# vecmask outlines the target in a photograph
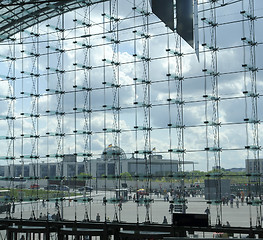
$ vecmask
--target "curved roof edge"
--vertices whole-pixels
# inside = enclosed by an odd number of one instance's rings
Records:
[[[0,42],[7,39],[20,32],[36,24],[52,18],[61,14],[72,11],[76,9],[95,4],[110,1],[108,0],[53,0],[45,1],[23,0],[14,1],[12,0],[5,0],[1,1],[0,8]]]

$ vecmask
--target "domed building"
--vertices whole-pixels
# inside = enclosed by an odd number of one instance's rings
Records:
[[[133,153],[131,158],[127,158],[126,154],[123,149],[117,146],[111,144],[102,151],[101,157],[96,160],[93,165],[91,172],[96,174],[97,177],[108,176],[121,175],[119,174],[127,172],[133,175],[145,175],[147,171],[150,171],[152,175],[163,176],[167,175],[171,172],[178,172],[178,161],[173,159],[173,164],[171,164],[171,160],[167,159],[163,159],[163,155],[151,155],[147,161],[147,163],[150,165],[146,166],[145,158],[141,158]]]
[[[127,160],[126,154],[125,154],[124,150],[117,146],[112,146],[111,144],[106,148],[104,149],[101,155],[101,160],[113,161],[120,160]]]
[[[127,161],[127,158],[125,153],[124,150],[117,146],[113,146],[112,144],[109,144],[103,151],[100,159],[97,159],[96,164],[96,176],[100,177],[104,175],[109,176],[119,175],[122,171],[123,162]]]
[[[135,154],[134,152],[130,152],[131,156],[128,157],[122,148],[109,144],[96,159],[91,159],[79,158],[74,154],[65,154],[61,162],[54,161],[49,163],[29,164],[24,165],[23,168],[19,165],[8,165],[1,167],[0,165],[0,173],[6,177],[10,176],[14,177],[25,176],[25,177],[32,176],[36,176],[42,178],[48,177],[51,178],[58,176],[72,177],[82,173],[87,173],[99,179],[104,176],[117,176],[123,173],[128,173],[133,176],[144,176],[149,173],[154,176],[166,176],[173,172],[173,173],[178,172],[178,160],[172,159],[165,159],[162,155],[153,153],[145,158],[140,154]],[[193,165],[193,162],[189,161],[184,161],[184,164],[189,164]]]

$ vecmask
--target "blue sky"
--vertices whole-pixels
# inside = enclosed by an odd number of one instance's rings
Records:
[[[84,28],[81,22],[89,21],[85,17],[85,8],[65,15],[65,34],[64,46],[65,52],[61,54],[53,49],[60,48],[59,43],[50,41],[60,35],[51,28],[46,27],[47,23],[54,26],[59,22],[57,17],[39,25],[40,41],[38,45],[32,44],[33,38],[25,33],[17,36],[15,72],[11,67],[10,61],[1,61],[1,75],[7,76],[11,73],[15,74],[17,79],[11,90],[15,92],[17,98],[14,105],[15,119],[14,134],[17,138],[14,145],[14,154],[19,162],[21,154],[28,155],[35,153],[41,156],[54,153],[63,148],[64,153],[82,153],[89,150],[86,145],[90,146],[94,158],[99,157],[104,147],[115,142],[115,138],[113,133],[104,134],[102,128],[114,129],[114,115],[111,111],[103,112],[103,105],[110,107],[114,104],[114,92],[112,88],[103,89],[103,81],[110,83],[114,80],[114,72],[111,66],[106,67],[104,71],[102,58],[111,60],[114,52],[112,44],[102,45],[114,37],[111,33],[106,33],[109,29],[109,24],[105,24],[105,31],[102,24],[102,3],[91,7],[91,29]],[[176,57],[167,54],[166,48],[176,50],[181,40],[182,62],[184,113],[184,136],[185,160],[197,162],[196,169],[209,170],[215,163],[213,153],[204,152],[208,140],[209,146],[213,146],[213,128],[205,128],[206,110],[208,119],[212,118],[212,103],[204,101],[206,83],[208,95],[211,93],[211,77],[207,76],[205,81],[203,69],[211,67],[211,53],[206,52],[204,62],[203,43],[210,44],[210,28],[200,20],[204,17],[210,20],[210,11],[205,11],[210,5],[199,2],[200,63],[197,59],[192,48],[164,26],[156,16],[150,15],[148,20],[150,24],[148,29],[150,37],[147,46],[151,60],[147,66],[147,79],[151,81],[150,89],[145,89],[146,84],[134,86],[134,78],[143,79],[145,65],[139,60],[135,65],[133,53],[137,54],[138,61],[143,54],[144,41],[140,38],[145,29],[140,12],[136,11],[134,20],[133,1],[126,0],[124,5],[120,0],[119,11],[119,53],[118,81],[121,86],[118,90],[119,105],[122,109],[115,119],[122,131],[118,136],[118,144],[128,154],[145,147],[145,131],[134,132],[134,125],[143,126],[146,120],[153,127],[146,145],[151,148],[156,147],[156,153],[163,154],[164,158],[178,159],[177,154],[168,155],[168,149],[178,148],[178,137],[176,129],[169,130],[167,125],[171,121],[174,125],[178,119],[177,108],[175,104],[168,106],[167,101],[169,97],[176,98],[176,81],[168,81],[167,73],[178,74]],[[225,0],[224,3],[233,3],[222,7],[218,0],[216,16],[218,25],[216,29],[217,53],[218,89],[218,114],[221,125],[219,129],[219,143],[223,150],[220,154],[221,166],[225,168],[244,167],[246,157],[253,158],[255,153],[246,151],[244,146],[253,144],[253,124],[244,124],[244,117],[252,118],[251,98],[244,99],[244,88],[251,89],[251,77],[249,71],[245,76],[241,65],[250,60],[250,52],[249,45],[243,48],[241,38],[245,36],[249,39],[249,24],[246,20],[242,26],[242,1]],[[255,22],[255,33],[257,44],[255,48],[256,64],[258,70],[256,74],[258,119],[262,120],[262,93],[263,89],[262,78],[262,33],[261,29],[263,6],[262,0],[255,0],[255,15],[259,17]],[[46,89],[56,89],[63,74],[63,88],[66,93],[62,95],[63,100],[62,109],[67,113],[63,117],[63,127],[59,126],[60,120],[55,116],[46,117],[46,111],[56,111],[60,100],[56,94],[48,96]],[[134,102],[143,102],[145,93],[149,94],[147,98],[152,105],[149,117],[145,118],[143,108],[134,109]],[[75,94],[73,85],[85,86],[85,80],[89,80],[92,89],[90,102],[86,99],[83,91]],[[82,130],[90,124],[92,133],[90,145],[84,135],[78,135],[75,139],[74,130]],[[90,107],[93,111],[90,118],[85,118],[83,113],[74,114],[73,108]],[[21,74],[22,67],[25,72],[39,71],[40,75],[35,89],[32,83],[32,78],[25,73]],[[8,136],[8,121],[0,120],[0,136]],[[32,122],[30,118],[21,118],[21,112],[29,113],[33,110],[41,116]],[[28,138],[21,139],[21,133],[30,134],[36,132],[41,136],[37,143]],[[58,137],[47,137],[47,132],[56,133],[59,129],[66,134],[61,143]],[[2,99],[0,111],[4,117],[7,113],[10,101]],[[66,72],[60,75],[52,70],[60,67],[57,63],[63,55],[63,67]],[[10,150],[10,141],[3,140],[3,148],[1,156],[5,156]],[[20,95],[22,91],[30,93],[37,91],[41,96],[36,99]],[[2,96],[9,95],[8,82],[4,80],[1,85]],[[4,44],[0,51],[2,55],[7,56],[13,51]],[[37,45],[40,56],[38,60],[26,53],[34,52]],[[257,130],[260,147],[263,132],[260,123]],[[83,43],[92,45],[90,52],[81,47]],[[90,72],[80,67],[85,64],[93,67]],[[27,37],[22,45],[17,43],[20,36]],[[142,1],[136,1],[138,9],[143,8]],[[90,39],[80,37],[88,33],[93,34]],[[248,11],[248,0],[244,0],[244,9]],[[47,43],[47,31],[52,32]],[[37,31],[34,26],[27,31]],[[105,33],[108,40],[101,38]],[[47,51],[53,52],[48,58]],[[186,170],[191,169],[193,166],[186,166]],[[109,11],[107,2],[104,8]],[[25,50],[22,61],[22,48]],[[31,123],[37,122],[36,128]],[[136,28],[137,34],[132,33]],[[78,29],[74,30],[75,23]],[[78,22],[73,22],[76,17]],[[51,70],[47,71],[47,65]],[[37,108],[33,108],[36,102]]]

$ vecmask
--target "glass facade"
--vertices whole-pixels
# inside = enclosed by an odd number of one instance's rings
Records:
[[[0,41],[8,38],[19,32],[36,24],[37,23],[50,19],[63,13],[69,12],[79,8],[85,7],[86,5],[85,1],[75,1],[71,0],[67,1],[54,1],[50,2],[46,1],[39,1],[37,2],[29,0],[20,0],[16,1],[2,1],[0,5]],[[104,1],[102,0],[93,0],[92,5]]]

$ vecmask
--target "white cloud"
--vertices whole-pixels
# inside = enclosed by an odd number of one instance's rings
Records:
[[[133,152],[136,148],[143,148],[145,137],[142,131],[137,134],[141,137],[136,139],[134,130],[135,125],[142,126],[149,122],[153,129],[148,143],[156,147],[158,151],[166,153],[170,146],[169,137],[175,149],[178,144],[178,137],[176,129],[171,130],[173,134],[169,136],[167,125],[170,121],[174,124],[180,120],[177,107],[174,103],[169,108],[167,99],[180,97],[180,83],[172,77],[167,81],[169,71],[174,77],[182,65],[182,89],[184,104],[184,145],[188,152],[185,156],[186,160],[199,162],[197,168],[206,169],[207,161],[204,149],[206,145],[205,111],[210,122],[212,118],[213,106],[210,102],[205,103],[203,95],[212,95],[212,77],[203,75],[205,67],[209,71],[212,65],[212,56],[210,52],[200,54],[200,62],[198,62],[193,50],[182,40],[172,33],[167,37],[167,30],[162,23],[149,26],[150,40],[141,39],[133,40],[134,36],[139,39],[146,28],[136,26],[137,34],[134,35],[133,19],[120,21],[119,29],[126,28],[119,35],[119,60],[121,64],[118,68],[110,63],[113,57],[114,50],[110,40],[114,35],[107,32],[111,29],[109,24],[102,25],[102,5],[98,4],[91,12],[92,24],[90,28],[83,29],[80,23],[84,21],[85,13],[80,9],[76,11],[78,21],[77,25],[78,29],[75,31],[74,13],[65,14],[65,22],[66,26],[64,46],[65,52],[61,53],[55,50],[61,42],[53,42],[57,37],[55,31],[50,37],[50,43],[45,42],[47,38],[45,24],[41,24],[40,30],[42,34],[39,46],[41,55],[38,59],[34,58],[21,58],[22,45],[17,45],[16,54],[16,73],[17,79],[15,87],[17,98],[15,105],[16,115],[18,119],[22,111],[30,113],[34,107],[34,99],[20,94],[21,90],[30,93],[36,88],[42,96],[37,100],[39,117],[36,121],[39,125],[39,132],[41,136],[45,136],[47,130],[55,133],[60,127],[61,122],[57,116],[45,117],[47,110],[58,111],[64,111],[62,128],[66,135],[64,145],[65,152],[73,149],[75,122],[78,129],[83,129],[88,119],[83,113],[74,114],[74,108],[91,108],[92,149],[98,156],[105,145],[112,143],[114,139],[112,134],[107,134],[105,139],[102,130],[105,126],[112,129],[114,117],[111,111],[103,112],[103,105],[111,106],[119,101],[121,108],[119,122],[123,131],[120,135],[120,144],[126,152]],[[223,23],[236,19],[241,19],[240,13],[241,7],[237,3],[218,9],[217,43],[219,48],[217,52],[218,94],[221,99],[218,104],[220,121],[222,125],[220,129],[220,145],[228,150],[221,153],[223,167],[244,166],[245,152],[230,149],[243,148],[246,141],[245,124],[236,124],[243,122],[245,115],[244,85],[245,79],[248,84],[248,89],[251,88],[249,72],[244,78],[242,63],[249,62],[249,47],[244,47],[246,56],[244,61],[241,37],[249,35],[247,22],[245,25],[245,33],[242,33],[242,23],[228,24]],[[203,28],[200,22],[200,52],[206,50],[201,45],[204,43],[211,44],[210,29],[205,25],[205,39],[203,39]],[[123,17],[133,17],[132,4],[128,0],[127,4],[120,4],[119,14]],[[180,44],[183,52],[182,62],[170,54],[168,59],[167,49],[176,50],[180,49]],[[22,80],[21,66],[27,72],[37,71],[34,66],[38,66],[41,75],[39,79],[24,74]],[[58,147],[59,140],[54,137],[50,137],[49,152],[55,152]],[[149,112],[135,107],[149,99],[153,105]],[[82,152],[85,147],[85,138],[78,136],[76,144],[77,151]],[[40,138],[39,143],[39,151],[45,156],[47,138]],[[23,122],[24,131],[30,133],[33,129],[32,122],[29,118]],[[148,46],[151,60],[143,64],[140,60],[144,50],[148,51]],[[258,42],[262,42],[262,33],[258,31],[262,20],[258,19],[256,23],[256,36]],[[9,63],[3,63],[1,70],[1,77],[10,74]],[[257,83],[259,93],[262,94],[263,86],[261,70],[259,69]],[[8,101],[4,100],[0,107],[0,115],[7,115]],[[258,44],[256,53],[257,59],[257,64],[260,69],[262,47]],[[0,88],[3,95],[8,95],[8,88],[7,81],[2,81]],[[116,75],[119,79],[120,88],[116,89],[108,86],[114,79]],[[81,44],[89,44],[89,37],[79,37],[91,33],[90,50],[82,48]],[[24,49],[30,52],[34,46],[26,43],[33,41],[29,39],[24,41]],[[152,84],[148,86],[140,84],[140,80],[145,80],[145,72]],[[260,95],[258,101],[258,114],[261,119],[263,114],[261,108],[262,100]],[[33,150],[33,144],[28,140],[24,147],[28,153]],[[62,87],[66,92],[61,97],[57,94],[51,92]],[[16,136],[21,133],[22,124],[20,119],[16,125]],[[208,133],[209,144],[213,143],[213,132],[210,126]],[[10,54],[10,49],[0,48],[2,56]],[[249,118],[252,114],[251,107],[251,100],[247,98]],[[64,67],[65,73],[61,74],[55,71],[58,67]],[[57,25],[58,18],[49,20],[50,25]],[[135,21],[137,25],[143,24],[143,19],[138,17]],[[84,91],[81,87],[92,87],[91,93]],[[159,21],[155,16],[151,14],[149,21]],[[20,156],[19,141],[15,155]],[[214,158],[209,156],[208,160],[211,167]],[[1,120],[0,125],[7,126],[7,121]],[[47,55],[47,45],[52,47],[48,50],[53,54]],[[263,130],[259,125],[259,135],[262,136]],[[92,70],[84,69],[87,65],[92,66]],[[104,69],[104,57],[108,60]],[[51,68],[47,77],[47,65]],[[6,129],[2,130],[1,136],[6,134]],[[135,76],[138,80],[136,86],[134,80]],[[48,93],[53,93],[52,97],[44,94]],[[260,8],[261,4],[256,10],[261,13]],[[102,32],[107,36],[106,41]],[[136,59],[132,56],[136,52]],[[78,88],[72,88],[76,84]],[[48,88],[53,90],[48,92]]]

